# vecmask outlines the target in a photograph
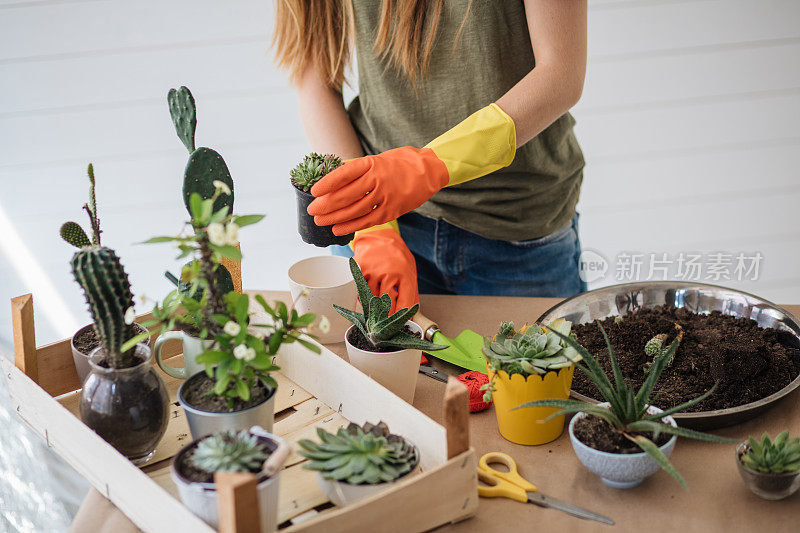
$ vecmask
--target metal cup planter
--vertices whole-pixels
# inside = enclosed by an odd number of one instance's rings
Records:
[[[259,437],[259,440],[267,445],[271,452],[259,475],[257,489],[257,498],[260,520],[260,531],[274,531],[277,527],[279,484],[280,472],[291,451],[290,446],[282,438],[272,434],[261,427],[255,426],[249,429],[250,433]],[[201,439],[196,439],[181,450],[175,457],[170,470],[172,479],[178,489],[180,499],[185,506],[207,523],[216,529],[219,521],[216,484],[212,482],[205,483],[189,481],[181,474],[177,466]]]
[[[229,412],[215,412],[203,410],[188,404],[185,398],[185,393],[195,380],[205,378],[205,373],[204,369],[182,383],[178,391],[178,400],[185,413],[192,437],[197,439],[215,432],[229,430],[240,431],[254,426],[258,426],[271,433],[273,426],[276,388],[269,388],[269,396],[258,404],[247,408]]]

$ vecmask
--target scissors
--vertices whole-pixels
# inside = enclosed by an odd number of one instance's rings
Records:
[[[478,479],[487,485],[479,485],[478,490],[479,496],[488,498],[503,497],[519,501],[552,508],[580,518],[598,521],[610,525],[614,525],[614,521],[609,518],[563,501],[544,495],[531,483],[522,477],[518,472],[516,463],[512,457],[502,452],[490,452],[480,458],[478,466]],[[488,465],[493,463],[502,464],[508,468],[507,472],[498,471]]]

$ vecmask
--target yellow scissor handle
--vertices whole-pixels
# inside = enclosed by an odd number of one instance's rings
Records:
[[[516,463],[512,457],[502,452],[490,452],[482,456],[479,461],[478,470],[507,482],[520,488],[525,492],[537,491],[537,487],[525,479],[519,474]],[[502,464],[508,468],[507,472],[499,471],[488,465],[496,463]]]
[[[500,497],[504,497],[522,502],[527,502],[527,493],[524,489],[484,471],[478,468],[477,472],[479,480],[486,485],[478,484],[478,490],[479,496],[489,498]]]

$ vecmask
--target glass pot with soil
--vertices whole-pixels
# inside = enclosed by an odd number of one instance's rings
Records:
[[[787,430],[773,440],[765,433],[759,441],[753,438],[743,442],[737,447],[735,456],[739,473],[748,489],[759,497],[768,500],[780,500],[790,496],[800,489],[800,441],[798,437],[790,438]]]
[[[254,426],[239,432],[228,431],[215,433],[194,441],[180,450],[174,459],[171,468],[171,477],[177,488],[182,502],[195,514],[216,529],[219,521],[217,491],[215,474],[219,472],[248,472],[258,476],[257,493],[261,531],[274,531],[277,527],[279,482],[280,472],[291,451],[290,446],[281,438],[268,432],[262,427]]]
[[[86,380],[91,370],[89,360],[91,353],[99,347],[100,341],[97,335],[93,324],[88,324],[77,331],[73,336],[71,340],[71,347],[76,371],[82,384]],[[136,330],[136,335],[147,334],[147,329],[135,322],[133,326]]]
[[[165,432],[168,421],[169,396],[165,385],[152,363],[150,348],[144,344],[137,344],[133,355],[134,365],[123,368],[109,368],[104,347],[97,348],[89,360],[91,371],[83,386],[80,404],[80,411],[83,422],[136,465],[145,464],[153,456],[157,444]]]
[[[340,236],[335,235],[332,230],[332,226],[317,226],[312,215],[308,215],[307,208],[315,198],[310,191],[312,186],[327,174],[342,165],[341,159],[331,154],[321,154],[311,153],[304,158],[290,173],[291,182],[294,187],[297,199],[298,231],[304,242],[320,247],[326,247],[332,245],[348,245],[354,237],[353,233]]]

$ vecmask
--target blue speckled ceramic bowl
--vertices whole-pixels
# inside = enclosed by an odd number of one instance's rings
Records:
[[[626,489],[637,486],[647,477],[659,470],[660,466],[644,452],[629,454],[617,454],[600,451],[586,445],[577,438],[574,433],[574,423],[580,418],[587,416],[583,413],[579,413],[571,419],[569,426],[569,435],[574,450],[580,461],[590,470],[601,477],[604,483],[614,488]],[[659,448],[666,457],[670,456],[675,447],[677,436],[673,436],[670,440]],[[663,419],[672,426],[677,426],[676,421],[669,415]],[[652,406],[648,408],[648,412],[654,414],[662,411]],[[608,406],[608,403],[604,403],[600,406]]]

